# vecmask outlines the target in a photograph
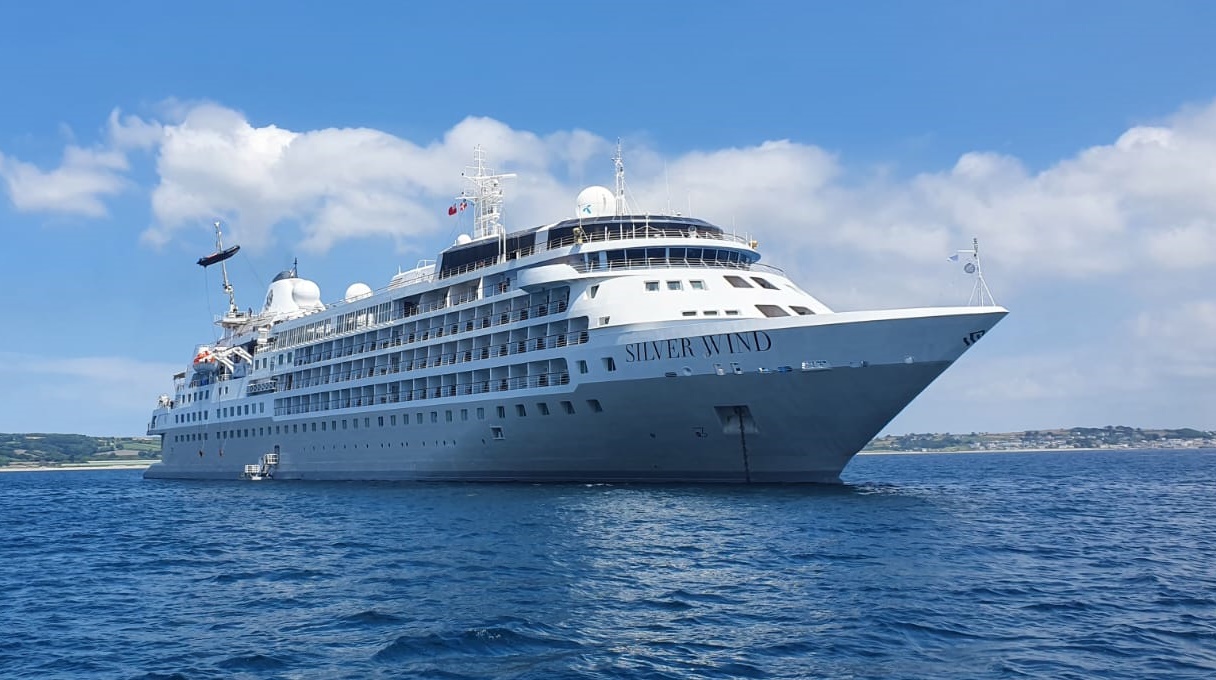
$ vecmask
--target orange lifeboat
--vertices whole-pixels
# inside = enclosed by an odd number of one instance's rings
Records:
[[[212,372],[216,370],[218,363],[215,356],[209,348],[203,347],[197,353],[193,361],[193,367],[196,372]]]

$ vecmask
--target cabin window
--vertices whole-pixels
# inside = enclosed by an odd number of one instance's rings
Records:
[[[446,410],[445,413],[445,421],[451,423],[449,422],[453,422],[453,412],[450,410]]]
[[[358,418],[352,418],[351,420],[353,429],[358,429],[359,425]]]
[[[476,416],[478,420],[485,420],[485,412],[484,407],[478,407],[476,411]]]
[[[645,290],[648,292],[655,292],[659,290],[659,281],[645,281]]]
[[[603,360],[604,366],[606,370],[611,372],[616,370],[616,366],[614,357],[604,357]]]
[[[706,290],[705,282],[700,280],[690,280],[690,286],[692,290]]]
[[[701,312],[705,316],[716,316],[718,315],[718,311],[716,310],[705,310]]]
[[[384,424],[384,417],[382,416],[378,416],[378,426],[383,428]]]
[[[772,305],[756,304],[757,309],[767,317],[780,317],[789,316],[789,313],[779,306]]]
[[[395,415],[390,415],[390,426],[396,426],[397,424],[397,416]]]
[[[569,414],[575,414],[574,408],[572,402],[568,401],[560,401],[564,413]]]
[[[686,317],[692,317],[696,316],[696,311],[694,310],[692,311],[684,311],[683,310],[682,315]]]
[[[492,426],[491,429],[492,438],[495,440],[503,440],[504,438],[503,428],[498,426]]]
[[[522,417],[526,417],[526,407],[522,404],[517,404],[515,405],[517,416]]]
[[[814,313],[811,309],[801,306],[791,306],[792,310],[799,315],[813,315]]]
[[[416,424],[422,424],[423,422],[423,413],[421,412],[417,412],[416,415],[415,420]]]
[[[753,286],[739,276],[724,276],[725,280],[732,286],[736,288],[752,288]]]
[[[726,309],[725,314],[729,316],[736,316],[740,315],[740,311],[738,310],[727,310]]]
[[[578,367],[580,374],[584,374],[588,373],[588,363],[584,360],[578,360]]]
[[[604,411],[600,403],[597,399],[588,399],[587,403],[589,407],[592,412],[598,413]]]
[[[778,290],[778,287],[773,284],[766,279],[758,277],[751,277],[753,281],[754,281],[764,289],[774,290]]]
[[[433,411],[431,412],[430,413],[430,422],[433,423],[438,423],[438,413],[437,411]]]
[[[550,415],[550,411],[548,407],[547,403],[541,402],[537,403],[538,410],[540,414],[545,416]]]
[[[469,414],[468,409],[461,409],[461,421],[468,421],[469,419]]]
[[[677,280],[678,281],[667,281],[666,284],[668,290],[673,291],[678,291],[682,290],[682,282]]]
[[[590,287],[588,292],[589,298],[594,299],[597,295],[599,288],[598,284]]]
[[[496,409],[497,418],[501,419],[505,419],[505,412],[506,414],[505,406],[499,405]]]
[[[327,431],[327,422],[325,421],[321,421],[321,431]]]

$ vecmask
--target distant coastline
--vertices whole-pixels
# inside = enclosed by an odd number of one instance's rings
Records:
[[[858,455],[898,455],[936,453],[1053,453],[1073,451],[1114,450],[1187,450],[1216,448],[1216,432],[1189,428],[1171,429],[1146,429],[1123,426],[1108,426],[1099,428],[1077,427],[1062,429],[998,433],[974,432],[967,434],[935,433],[876,436]],[[96,437],[68,434],[0,434],[0,472],[144,469],[159,460],[159,440],[154,437]]]
[[[977,454],[1040,453],[1050,454],[1061,453],[1107,451],[1194,451],[1205,450],[1216,451],[1216,446],[1201,446],[1187,447],[1165,446],[1135,446],[1131,447],[1078,447],[1056,448],[1018,448],[996,449],[951,449],[929,450],[905,450],[865,449],[857,455],[892,455]]]
[[[126,462],[105,461],[94,463],[75,463],[59,465],[41,465],[11,464],[0,468],[0,473],[13,472],[85,471],[94,470],[141,470],[145,469],[156,461],[152,460],[141,460]]]
[[[1106,426],[999,433],[973,432],[966,434],[938,433],[886,435],[875,438],[863,449],[862,453],[902,453],[906,452],[929,453],[971,452],[1064,451],[1116,449],[1191,449],[1216,447],[1216,432],[1188,428],[1170,429],[1147,429],[1124,426]]]

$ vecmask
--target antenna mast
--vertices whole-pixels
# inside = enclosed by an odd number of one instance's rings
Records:
[[[612,158],[615,166],[615,215],[619,216],[627,214],[627,205],[625,195],[625,171],[623,161],[621,140],[618,137],[615,154]]]
[[[996,306],[995,301],[987,285],[983,275],[979,253],[977,238],[973,238],[973,248],[968,250],[958,250],[950,259],[957,260],[959,255],[971,255],[971,262],[964,263],[964,272],[975,276],[975,282],[967,305]]]
[[[223,288],[229,299],[229,307],[228,314],[232,316],[236,315],[239,311],[235,303],[234,288],[230,283],[226,269],[226,263],[221,261],[222,282]],[[222,253],[224,250],[222,242],[222,238],[221,225],[220,221],[215,221],[214,226],[216,234],[216,253]]]
[[[503,235],[504,231],[501,222],[501,217],[504,193],[502,186],[502,180],[516,177],[515,173],[495,174],[485,165],[485,154],[481,146],[477,145],[474,150],[474,165],[463,175],[473,186],[460,194],[457,198],[463,202],[472,202],[474,209],[474,239],[492,235]]]

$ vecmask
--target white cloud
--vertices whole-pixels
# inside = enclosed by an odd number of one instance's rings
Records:
[[[107,213],[103,199],[119,194],[131,186],[124,175],[129,165],[123,153],[111,150],[92,150],[70,145],[65,151],[60,167],[45,172],[34,165],[0,154],[0,177],[5,181],[12,204],[19,210],[27,212],[48,212],[103,218]]]
[[[0,177],[5,181],[11,201],[19,211],[63,214],[102,218],[108,214],[105,201],[133,188],[133,184],[127,177],[130,166],[127,153],[132,150],[154,148],[162,135],[160,123],[145,121],[135,116],[124,116],[115,108],[107,120],[105,143],[95,148],[86,148],[76,145],[74,132],[64,124],[60,131],[69,142],[58,167],[51,170],[42,170],[34,164],[0,154]]]
[[[1124,390],[1127,413],[1151,400],[1168,403],[1171,381],[1216,375],[1216,312],[1211,301],[1192,299],[1216,260],[1216,108],[1216,103],[1181,111],[1165,120],[1131,128],[1109,143],[1084,149],[1037,170],[1009,155],[983,151],[967,152],[948,168],[901,177],[884,168],[851,168],[845,157],[816,146],[779,139],[739,148],[700,150],[667,157],[636,140],[625,145],[631,203],[639,210],[688,212],[759,239],[768,262],[786,267],[803,286],[837,308],[955,303],[965,301],[972,282],[945,262],[945,256],[979,238],[993,291],[1015,311],[1003,326],[1018,322],[1018,308],[1055,310],[1040,336],[1027,335],[1004,359],[967,367],[983,380],[953,384],[960,413],[1012,403],[1070,424]],[[316,253],[357,237],[394,241],[400,249],[434,244],[455,224],[443,211],[458,191],[474,145],[484,145],[491,168],[519,174],[507,184],[507,228],[527,227],[573,215],[573,199],[582,185],[611,183],[613,141],[579,129],[538,135],[488,118],[467,117],[435,140],[409,140],[365,127],[293,130],[251,121],[238,111],[213,103],[167,102],[151,120],[112,111],[100,147],[69,146],[59,167],[45,171],[11,157],[0,156],[0,170],[17,209],[104,216],[105,203],[130,187],[128,159],[145,150],[154,158],[157,181],[150,194],[154,225],[143,234],[147,243],[162,244],[217,218],[226,220],[230,238],[255,251],[287,238]],[[1081,318],[1102,336],[1067,342],[1053,336]],[[1213,406],[1216,389],[1188,383],[1193,392],[1186,406]]]
[[[296,132],[269,125],[256,128],[235,111],[209,103],[186,109],[180,122],[166,125],[156,164],[161,183],[153,190],[152,204],[157,226],[143,234],[146,241],[164,244],[177,230],[220,217],[228,221],[234,238],[255,249],[273,242],[275,228],[285,223],[297,223],[303,234],[302,248],[323,252],[344,239],[381,235],[403,241],[435,232],[450,223],[442,209],[463,187],[460,176],[470,161],[472,149],[479,143],[492,150],[491,167],[509,167],[520,172],[508,209],[518,218],[534,219],[542,215],[541,198],[549,210],[560,190],[547,169],[556,163],[567,173],[578,169],[606,143],[590,134],[576,130],[542,138],[486,118],[469,118],[454,126],[442,139],[424,146],[375,130],[349,128]]]

